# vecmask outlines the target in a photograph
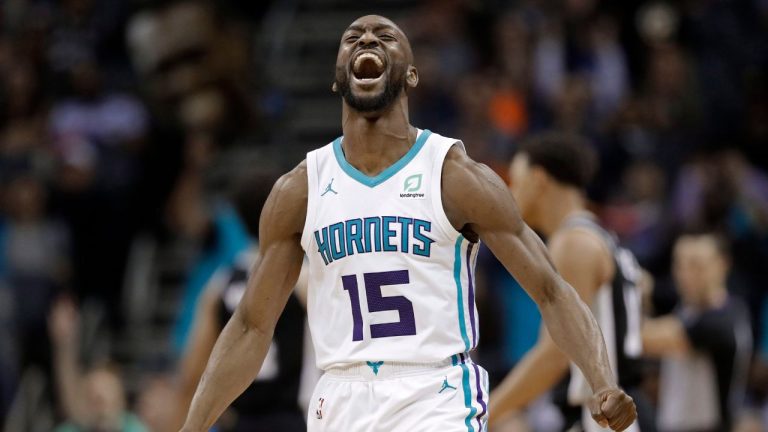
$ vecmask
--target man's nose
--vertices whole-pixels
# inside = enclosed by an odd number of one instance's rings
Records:
[[[378,38],[371,31],[367,31],[362,34],[358,41],[358,45],[361,47],[372,46],[378,46],[379,42]]]

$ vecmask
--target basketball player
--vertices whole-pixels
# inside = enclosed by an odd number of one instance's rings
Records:
[[[304,313],[305,281],[301,280],[290,297],[275,327],[273,338],[261,369],[257,377],[237,399],[233,401],[228,412],[229,421],[219,429],[223,432],[298,432],[307,430],[304,417],[299,408],[299,392],[302,369],[304,332]],[[180,362],[177,393],[177,428],[182,425],[195,390],[215,343],[217,337],[233,314],[245,291],[249,270],[254,260],[258,246],[258,218],[275,176],[259,176],[247,182],[236,193],[233,202],[250,235],[255,241],[251,248],[241,253],[232,267],[219,269],[213,276],[200,300],[194,319],[194,326],[189,343]]]
[[[597,223],[594,215],[586,210],[584,191],[596,168],[596,156],[585,140],[575,135],[550,132],[533,137],[522,144],[510,167],[512,190],[524,220],[548,239],[548,248],[555,267],[565,280],[575,288],[584,302],[590,306],[604,334],[610,362],[621,386],[634,396],[639,409],[645,407],[633,392],[641,377],[637,361],[642,347],[640,330],[641,304],[637,285],[640,269],[631,253],[619,247],[613,237]],[[492,394],[490,422],[492,426],[508,413],[523,408],[551,388],[567,375],[570,364],[544,328],[540,339]],[[593,431],[603,430],[589,418],[588,404],[591,392],[581,373],[573,367],[567,391],[569,405],[584,406],[583,415],[577,411],[575,420],[566,418],[566,427],[572,426],[568,420],[580,421],[582,430]],[[647,414],[643,431],[653,430],[653,414],[641,409],[640,415]],[[638,430],[635,424],[628,430]]]
[[[479,339],[472,276],[480,238],[536,300],[555,342],[581,367],[594,393],[590,404],[596,420],[619,431],[631,424],[636,416],[633,400],[615,385],[599,326],[574,290],[558,276],[537,236],[524,223],[504,182],[488,168],[469,159],[461,142],[409,125],[407,92],[419,81],[408,39],[392,21],[379,16],[363,16],[350,25],[343,34],[338,53],[333,88],[343,98],[342,125],[344,136],[308,154],[306,159],[276,183],[260,218],[260,252],[243,300],[218,339],[188,414],[184,431],[205,431],[258,372],[272,336],[273,327],[294,285],[306,251],[309,261],[308,318],[319,367],[325,371],[315,390],[308,420],[309,431],[486,431],[488,386],[486,373],[468,357]]]

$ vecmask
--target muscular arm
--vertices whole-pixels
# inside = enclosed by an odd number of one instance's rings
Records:
[[[470,236],[478,235],[510,273],[515,277],[538,305],[547,329],[558,347],[574,361],[584,374],[592,389],[600,400],[594,414],[601,421],[619,430],[629,425],[634,417],[630,410],[614,408],[626,404],[627,395],[614,391],[617,387],[611,371],[607,353],[601,332],[592,314],[573,288],[560,277],[548,255],[545,247],[539,238],[522,220],[513,198],[503,181],[487,167],[471,160],[459,149],[454,147],[447,156],[443,170],[443,202],[445,210],[453,226]],[[616,415],[608,422],[602,413],[612,414],[616,410]]]
[[[259,253],[244,296],[234,314],[223,330],[216,343],[192,402],[184,428],[185,431],[201,431],[208,430],[225,409],[256,377],[269,347],[275,325],[297,280],[301,268],[304,252],[299,244],[306,213],[307,181],[306,166],[303,162],[295,169],[281,178],[275,185],[263,209],[260,224],[260,244]]]
[[[489,409],[491,426],[510,412],[523,408],[555,385],[568,372],[568,359],[558,348],[547,331],[543,328],[537,344],[532,348],[494,391],[491,396],[491,401]],[[594,235],[575,229],[558,234],[550,240],[549,249],[555,266],[565,280],[571,284],[585,303],[591,303],[595,293],[612,272],[612,265],[606,249]]]

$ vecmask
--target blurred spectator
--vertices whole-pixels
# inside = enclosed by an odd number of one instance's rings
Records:
[[[168,377],[157,375],[148,378],[142,382],[141,389],[136,401],[136,414],[146,426],[149,431],[156,432],[178,432],[178,427],[174,421],[174,411],[171,406],[171,402],[176,396],[176,391],[173,381]]]
[[[622,178],[622,182],[614,193],[608,200],[602,211],[602,218],[611,229],[619,235],[623,242],[635,255],[645,268],[652,264],[652,260],[660,254],[665,246],[665,236],[667,229],[666,214],[666,187],[664,173],[657,164],[649,160],[639,160],[627,167]]]
[[[729,268],[729,256],[723,239],[715,233],[684,234],[677,240],[674,251],[674,274],[677,288],[681,296],[682,304],[674,314],[646,321],[643,326],[643,350],[646,355],[661,358],[661,369],[658,414],[658,426],[661,431],[677,432],[692,431],[729,431],[734,424],[745,401],[745,388],[752,343],[747,308],[739,298],[728,294],[726,286],[726,278]]]
[[[544,20],[539,29],[540,35],[535,44],[533,52],[533,85],[534,95],[539,98],[546,108],[560,118],[560,127],[575,131],[595,129],[596,124],[589,126],[582,124],[584,120],[579,121],[576,114],[593,116],[595,121],[600,122],[612,116],[629,91],[629,76],[624,52],[618,40],[618,30],[615,20],[605,14],[590,20],[574,18],[564,23],[553,17]],[[565,101],[578,104],[562,111],[561,104]]]
[[[21,345],[21,367],[33,364],[48,369],[50,354],[47,342],[46,319],[52,299],[68,283],[69,267],[69,234],[65,226],[46,216],[46,192],[42,183],[34,177],[23,176],[8,183],[5,203],[7,219],[4,227],[0,225],[0,260],[3,264],[0,268],[0,276],[10,284],[18,334]]]
[[[140,213],[135,196],[137,184],[141,174],[139,153],[146,138],[148,126],[147,112],[136,97],[106,88],[99,65],[92,62],[82,62],[73,66],[67,73],[72,95],[53,103],[49,118],[49,131],[60,159],[58,207],[72,228],[73,236],[74,287],[80,296],[99,299],[106,304],[112,329],[119,329],[122,324],[122,310],[120,306],[124,268],[129,246],[136,228],[135,215]]]
[[[616,21],[609,16],[605,15],[597,18],[590,28],[589,41],[592,54],[592,64],[589,71],[590,84],[593,95],[593,109],[599,122],[612,116],[629,92],[629,73],[624,51],[619,42],[619,31]]]
[[[251,96],[245,93],[252,81],[248,74],[257,72],[249,67],[252,60],[247,53],[249,39],[237,21],[212,2],[189,0],[175,0],[168,2],[159,2],[139,10],[129,21],[126,36],[134,64],[140,74],[146,78],[145,86],[166,119],[171,118],[187,132],[212,134],[218,142],[227,137],[259,132],[256,113],[250,103]]]
[[[72,67],[69,75],[73,93],[71,97],[61,99],[52,106],[49,121],[49,129],[62,160],[66,172],[71,172],[62,178],[66,190],[100,189],[107,193],[116,194],[134,183],[138,175],[137,165],[137,153],[145,138],[148,127],[147,113],[137,98],[131,95],[108,90],[104,88],[102,72],[96,63],[83,62]],[[84,184],[74,179],[91,179]]]
[[[733,266],[730,278],[730,289],[747,300],[753,320],[753,330],[756,340],[761,340],[762,329],[768,319],[760,316],[767,297],[764,287],[768,285],[768,274],[764,265],[768,260],[768,176],[751,165],[738,151],[724,151],[698,158],[689,164],[682,166],[671,197],[674,215],[679,226],[704,226],[723,231],[732,243]]]
[[[79,314],[73,303],[66,299],[59,299],[52,308],[49,323],[53,349],[54,367],[59,401],[66,421],[55,429],[56,432],[114,431],[125,432],[146,432],[147,430],[134,414],[128,412],[125,392],[119,374],[112,368],[107,366],[93,367],[82,373],[78,361],[78,354],[80,346],[79,331]]]
[[[43,22],[50,24],[50,30],[46,54],[47,64],[55,78],[64,78],[78,65],[98,62],[107,67],[119,62],[120,55],[124,53],[122,41],[122,23],[128,4],[118,0],[62,0],[49,14]],[[120,74],[114,73],[109,75],[114,81]],[[59,83],[54,83],[54,88],[62,89]],[[33,16],[40,18],[40,9]]]
[[[0,78],[4,80],[0,88],[0,182],[6,182],[21,173],[32,171],[36,174],[51,175],[51,149],[46,146],[45,115],[46,111],[38,72],[31,63],[21,60],[9,64],[7,68],[0,68]]]

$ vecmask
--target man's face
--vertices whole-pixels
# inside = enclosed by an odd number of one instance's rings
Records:
[[[534,206],[539,190],[537,183],[534,178],[534,172],[535,168],[531,167],[527,154],[523,153],[518,153],[513,159],[510,165],[509,173],[511,184],[510,188],[519,207],[522,216],[527,223],[533,224],[532,218]]]
[[[701,305],[705,303],[708,293],[713,289],[721,288],[725,283],[728,268],[726,259],[719,253],[714,238],[702,234],[701,236],[683,236],[677,242],[674,249],[673,264],[674,277],[679,293],[686,304]]]
[[[98,369],[88,373],[85,378],[85,395],[89,408],[91,427],[102,430],[112,430],[118,425],[125,406],[124,394],[124,390],[119,378],[112,372],[102,369]]]
[[[406,37],[394,23],[383,17],[373,15],[360,18],[351,24],[343,34],[337,57],[335,76],[335,86],[349,106],[355,110],[366,113],[380,112],[390,106],[398,97],[404,89],[406,82],[406,76],[412,68],[412,54]]]

